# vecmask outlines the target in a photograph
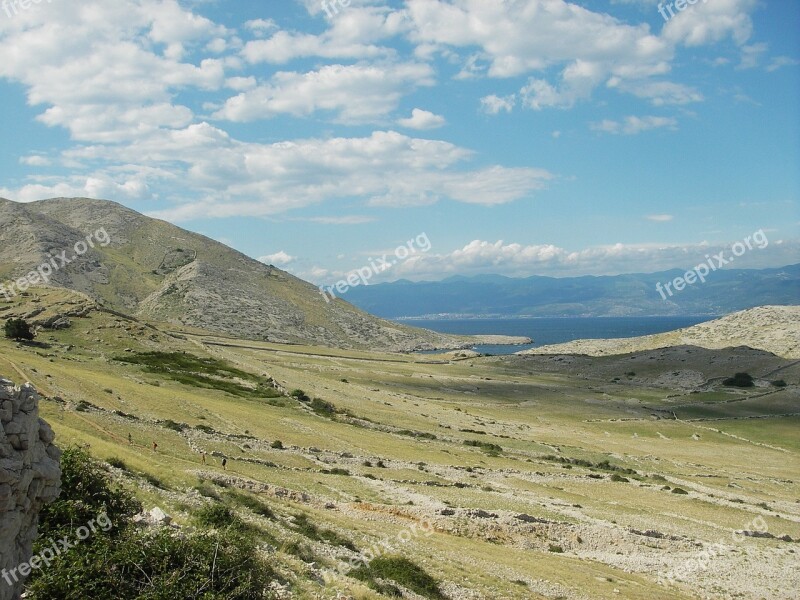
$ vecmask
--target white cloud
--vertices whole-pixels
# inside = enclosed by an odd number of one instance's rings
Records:
[[[312,217],[304,220],[311,222],[323,224],[344,225],[356,225],[370,223],[375,221],[375,218],[363,215],[342,215],[344,216],[332,217]]]
[[[396,54],[395,50],[377,43],[405,32],[409,26],[404,11],[393,11],[387,7],[377,6],[351,6],[329,21],[331,27],[319,35],[281,30],[268,39],[251,41],[245,44],[241,55],[252,64],[262,63],[283,64],[295,59],[309,57],[317,57],[329,59],[365,59],[390,58]],[[313,8],[318,9],[320,2],[314,2]]]
[[[277,29],[279,28],[276,22],[272,19],[262,19],[257,19],[246,21],[244,25],[245,29],[255,32],[259,34]]]
[[[227,100],[223,108],[215,114],[215,118],[245,122],[286,113],[297,117],[307,116],[319,111],[332,111],[338,121],[350,123],[371,122],[383,117],[395,109],[404,95],[415,88],[434,85],[433,71],[430,66],[420,63],[389,64],[329,65],[308,73],[280,72],[274,75],[269,83],[242,93]]]
[[[741,51],[741,58],[740,63],[738,66],[739,69],[749,69],[757,67],[761,61],[761,57],[767,52],[769,46],[765,43],[759,43],[755,44],[742,46]]]
[[[648,99],[654,106],[675,105],[683,105],[703,101],[703,95],[695,89],[685,85],[666,81],[650,81],[621,82],[613,81],[611,85],[633,94],[639,98]]]
[[[704,261],[707,254],[729,249],[730,244],[711,244],[704,242],[693,244],[615,244],[589,247],[579,250],[569,250],[552,244],[524,245],[518,243],[492,242],[481,240],[474,240],[461,248],[442,254],[425,253],[415,256],[415,260],[398,263],[391,272],[391,279],[441,279],[452,275],[497,274],[521,277],[535,275],[568,276],[613,274],[637,272],[653,272],[675,268],[688,269]],[[767,248],[752,251],[737,259],[735,267],[754,268],[794,263],[800,246],[800,242],[794,240],[784,244],[770,244]]]
[[[30,166],[47,166],[51,164],[50,159],[44,156],[38,155],[30,155],[19,158],[20,163]]]
[[[721,0],[691,7],[672,18],[658,35],[646,24],[631,25],[601,12],[595,12],[564,0],[519,0],[515,2],[487,2],[483,0],[407,0],[407,12],[414,26],[408,37],[418,45],[418,57],[466,51],[458,78],[486,75],[496,78],[507,78],[538,73],[519,91],[522,105],[535,110],[547,108],[570,108],[576,103],[590,98],[596,88],[604,84],[621,92],[638,94],[656,104],[685,103],[703,100],[700,94],[678,83],[662,82],[660,88],[650,86],[651,78],[668,75],[678,47],[721,42],[730,36],[740,46],[746,43],[752,31],[751,12],[756,8],[756,0]],[[509,109],[496,102],[497,96],[488,96],[483,108],[496,112]],[[555,78],[540,76],[549,71],[559,73]]]
[[[393,131],[377,131],[366,137],[297,140],[268,144],[240,142],[207,122],[176,130],[161,130],[144,139],[125,145],[88,145],[63,152],[62,158],[78,164],[104,163],[130,165],[123,173],[117,167],[97,168],[90,177],[125,184],[129,181],[142,182],[154,189],[179,181],[184,197],[195,199],[152,214],[170,220],[185,220],[201,216],[208,217],[274,215],[298,208],[341,198],[394,206],[414,205],[422,196],[428,202],[447,200],[486,205],[501,204],[529,197],[554,177],[548,171],[532,168],[505,168],[499,165],[477,169],[469,169],[463,164],[474,156],[472,151],[446,142],[409,137]],[[20,189],[9,196],[48,197],[55,195],[52,188]],[[85,189],[87,177],[76,175],[71,180],[71,189]]]
[[[481,98],[481,104],[482,110],[488,114],[494,115],[498,114],[502,111],[509,113],[512,111],[516,103],[516,96],[512,94],[512,95],[505,97],[500,97],[496,95],[491,95]]]
[[[675,216],[668,214],[652,214],[654,215],[649,215],[645,217],[648,220],[658,222],[668,222],[673,220]]]
[[[767,67],[767,72],[773,72],[783,67],[790,66],[795,66],[800,65],[800,60],[794,59],[790,57],[786,56],[776,56],[778,57],[773,57],[770,63]]]
[[[606,120],[596,123],[591,123],[591,130],[613,134],[634,135],[646,131],[661,128],[676,129],[678,120],[668,117],[646,116],[642,117],[634,116],[628,116],[622,121]]]
[[[446,121],[444,117],[422,109],[414,108],[411,117],[398,120],[397,123],[404,127],[419,130],[425,130],[438,128],[445,125]]]
[[[297,257],[292,256],[287,253],[283,251],[278,251],[280,252],[259,257],[257,260],[266,264],[278,266],[286,265],[296,260]]]

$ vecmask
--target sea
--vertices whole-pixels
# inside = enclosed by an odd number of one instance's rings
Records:
[[[407,325],[429,329],[443,333],[472,335],[485,334],[492,334],[529,337],[534,340],[533,344],[509,346],[505,345],[477,345],[473,348],[480,353],[493,355],[510,354],[530,348],[582,339],[627,338],[666,332],[695,325],[718,317],[705,315],[698,316],[620,317],[583,317],[537,318],[427,319],[394,319]]]

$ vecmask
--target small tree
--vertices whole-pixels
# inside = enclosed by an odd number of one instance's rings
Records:
[[[746,388],[754,386],[754,381],[752,376],[747,373],[743,372],[739,372],[734,375],[734,377],[725,379],[723,382],[723,386]]]
[[[19,318],[15,319],[13,318],[6,321],[4,329],[6,338],[18,340],[34,340],[34,335],[29,324],[23,319]]]

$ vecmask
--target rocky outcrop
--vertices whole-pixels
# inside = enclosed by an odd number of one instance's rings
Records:
[[[32,545],[36,536],[39,512],[44,505],[54,500],[60,492],[60,451],[53,443],[55,435],[49,425],[38,416],[38,393],[29,383],[16,388],[10,381],[0,378],[0,600],[15,600],[20,597],[23,579],[15,569],[31,559]]]
[[[763,306],[731,314],[718,319],[675,331],[639,337],[604,340],[581,340],[530,349],[517,353],[521,355],[542,354],[583,354],[593,356],[616,355],[677,346],[695,346],[708,349],[720,349],[744,346],[772,353],[780,357],[792,360],[800,358],[800,306]]]

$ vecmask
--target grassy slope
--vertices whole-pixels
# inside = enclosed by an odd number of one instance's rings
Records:
[[[761,514],[772,532],[799,538],[797,417],[730,421],[654,420],[652,408],[676,408],[681,419],[697,418],[705,410],[772,413],[799,412],[796,387],[747,401],[764,390],[703,395],[701,406],[693,396],[624,380],[613,384],[606,372],[585,380],[574,371],[546,372],[537,358],[481,359],[439,364],[434,356],[397,356],[248,342],[239,347],[209,345],[210,337],[176,337],[106,314],[94,313],[69,329],[40,336],[50,347],[29,347],[0,339],[0,374],[14,380],[29,379],[48,397],[60,396],[67,404],[45,399],[39,409],[57,432],[59,443],[88,443],[96,457],[123,459],[131,472],[144,473],[170,491],[166,493],[129,474],[125,479],[148,506],[161,505],[179,521],[187,521],[197,501],[184,492],[215,476],[240,476],[274,486],[260,495],[283,518],[304,510],[323,526],[337,530],[363,549],[422,518],[436,518],[437,534],[393,545],[442,581],[454,582],[492,598],[588,597],[595,598],[695,598],[689,588],[657,586],[658,562],[696,556],[697,548],[666,548],[661,556],[647,537],[639,547],[626,542],[629,527],[713,542]],[[109,360],[126,351],[178,351],[219,358],[259,377],[272,376],[288,390],[299,388],[369,421],[334,420],[312,413],[305,404],[286,398],[269,401],[184,385],[132,365]],[[545,455],[609,462],[645,474],[657,474],[691,492],[680,496],[660,489],[663,483],[647,477],[627,483],[610,482],[607,471],[575,466],[570,470]],[[436,516],[445,507],[527,514],[561,523],[527,532],[486,519]],[[347,590],[362,599],[378,596],[346,578],[322,588],[308,578],[308,567],[282,552],[281,565],[298,575],[301,598]],[[782,541],[746,540],[758,562],[793,560]],[[196,430],[178,433],[153,422],[168,419],[193,426],[204,425],[228,435],[208,435]],[[303,539],[315,549],[319,564],[332,566],[342,551]],[[463,441],[480,440],[503,446],[502,456],[491,456]],[[291,537],[290,527],[265,522],[265,530],[284,542]],[[274,495],[276,487],[306,493],[307,501],[290,501]],[[797,385],[797,367],[784,370],[780,376]],[[415,439],[401,430],[434,434],[435,440]],[[629,556],[639,551],[652,552],[642,565]],[[212,451],[230,457],[226,474]],[[322,473],[334,467],[347,469],[353,477]],[[81,399],[104,410],[75,410]],[[115,416],[113,409],[138,416],[138,421]],[[200,465],[199,449],[209,452],[208,466]],[[698,580],[710,594],[717,582]],[[272,449],[269,444],[279,438],[287,450]],[[546,551],[550,545],[564,547],[564,554]],[[784,597],[764,587],[763,597]],[[779,591],[785,580],[764,584]],[[601,359],[612,372],[618,368],[610,359]],[[269,460],[273,467],[240,459]]]

